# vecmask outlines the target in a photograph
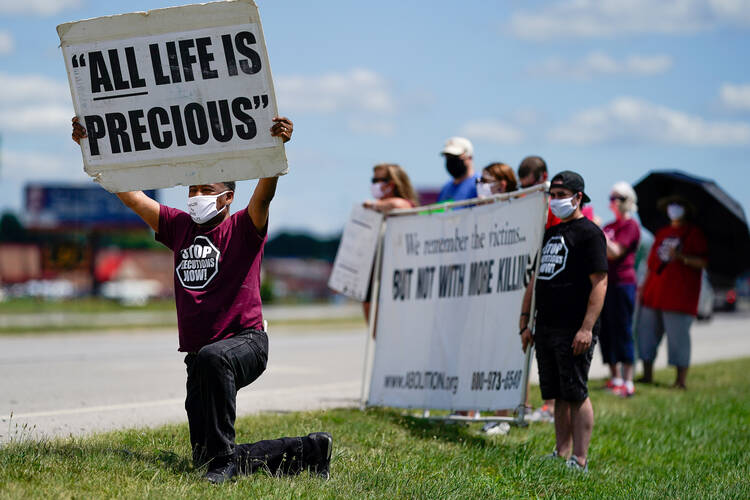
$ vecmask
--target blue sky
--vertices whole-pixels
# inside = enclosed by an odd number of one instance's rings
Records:
[[[352,204],[368,198],[372,164],[395,161],[405,167],[417,187],[437,187],[448,179],[439,152],[446,137],[463,134],[474,142],[476,167],[500,160],[516,167],[528,153],[544,156],[552,173],[569,168],[583,174],[597,214],[608,221],[607,197],[612,184],[622,179],[633,183],[651,169],[679,169],[714,179],[748,210],[750,201],[750,63],[750,0],[641,0],[463,1],[348,1],[258,0],[280,110],[295,121],[295,137],[287,147],[291,173],[282,179],[271,211],[271,230],[300,229],[326,235],[341,230]],[[73,112],[55,25],[86,18],[178,5],[179,1],[0,0],[0,131],[2,138],[0,181],[3,187],[0,210],[22,211],[24,183],[31,181],[85,181],[79,148],[69,140],[69,120]],[[183,209],[187,188],[162,189],[162,202]],[[240,182],[237,204],[246,204],[254,182]]]

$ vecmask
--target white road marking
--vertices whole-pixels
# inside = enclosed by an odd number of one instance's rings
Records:
[[[24,413],[13,413],[1,416],[2,421],[13,419],[49,417],[111,411],[137,409],[161,406],[178,405],[184,404],[184,398],[172,398],[159,400],[95,406],[78,408],[61,409]],[[264,396],[271,396],[298,395],[300,391],[310,394],[325,392],[346,392],[353,391],[358,394],[361,382],[357,380],[353,381],[318,385],[302,386],[274,389],[253,390],[239,393],[237,397],[238,401]]]

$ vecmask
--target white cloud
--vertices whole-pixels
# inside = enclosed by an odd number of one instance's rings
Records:
[[[55,80],[41,75],[13,75],[0,72],[0,103],[39,102],[39,101],[50,102],[69,101],[71,100],[68,82]]]
[[[10,33],[6,31],[0,31],[0,55],[7,54],[11,53],[15,48],[15,44],[13,39]]]
[[[646,34],[686,34],[714,28],[718,26],[750,26],[750,3],[746,0],[559,0],[546,8],[516,12],[511,17],[508,28],[513,35],[521,39],[546,40],[561,38],[605,38]]]
[[[6,131],[25,132],[38,132],[42,130],[53,131],[68,130],[70,126],[70,121],[74,113],[72,106],[52,105],[30,105],[26,106],[0,109],[0,130]]]
[[[692,146],[725,146],[750,145],[750,124],[743,122],[727,122],[711,121],[632,97],[618,97],[606,106],[583,111],[575,115],[565,123],[558,126],[550,132],[550,139],[558,142],[582,145],[616,142],[643,142]]]
[[[83,171],[81,156],[78,148],[70,148],[70,152],[66,152],[62,155],[23,151],[7,151],[3,153],[3,165],[2,174],[4,178],[19,181],[42,180],[75,180],[84,179],[88,177]]]
[[[750,5],[747,0],[709,0],[709,3],[714,12],[720,17],[734,24],[747,26],[750,25]]]
[[[277,78],[276,87],[280,109],[298,111],[313,111],[327,113],[339,111],[362,111],[382,113],[389,113],[394,110],[395,104],[385,79],[369,69],[356,68],[344,73],[330,73],[318,76],[284,76]]]
[[[463,125],[459,133],[473,140],[481,140],[493,143],[502,144],[516,144],[522,142],[524,138],[523,132],[514,126],[494,119],[483,119],[469,122]]]
[[[729,109],[745,111],[750,111],[750,84],[739,85],[729,84],[724,84],[720,89],[720,99],[723,105]]]
[[[67,130],[71,118],[74,114],[72,104],[61,104],[71,102],[70,94],[67,83],[56,80],[40,75],[12,75],[0,72],[0,130],[4,131],[27,132],[36,132],[42,130]]]
[[[667,55],[632,55],[620,60],[614,58],[603,52],[596,51],[589,54],[580,61],[568,61],[557,58],[549,59],[537,66],[528,67],[528,72],[533,75],[587,79],[601,75],[619,75],[646,76],[664,73],[672,67],[673,62],[671,57]]]
[[[56,14],[70,8],[80,7],[84,1],[80,0],[0,0],[0,13],[7,14],[32,14],[46,16]]]

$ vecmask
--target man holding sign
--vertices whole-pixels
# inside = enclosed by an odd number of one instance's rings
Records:
[[[332,440],[330,433],[319,432],[303,437],[285,438],[235,446],[236,391],[252,383],[266,368],[268,339],[263,329],[262,310],[260,295],[260,266],[267,235],[269,207],[277,186],[278,177],[260,178],[246,210],[230,215],[229,209],[234,197],[235,182],[222,182],[190,186],[187,203],[188,213],[162,205],[139,191],[117,193],[118,197],[156,232],[156,239],[174,252],[175,276],[175,297],[177,309],[180,351],[186,352],[187,378],[186,408],[195,467],[209,465],[205,478],[212,483],[222,483],[238,473],[251,473],[260,468],[276,473],[297,473],[307,468],[326,479],[329,475]],[[293,125],[289,119],[276,117],[269,133],[287,142],[292,137]],[[86,131],[74,117],[72,138],[77,142],[86,137]]]
[[[532,286],[527,287],[522,307],[520,329],[523,350],[535,342],[542,399],[555,399],[555,417],[556,445],[552,457],[569,457],[567,464],[571,468],[588,471],[587,454],[594,421],[593,411],[587,388],[588,374],[599,329],[599,317],[606,293],[608,265],[605,238],[601,230],[581,213],[582,204],[590,201],[584,190],[584,181],[576,172],[564,171],[552,178],[550,190],[550,210],[562,222],[545,230],[538,274]],[[536,288],[536,327],[533,335],[529,327],[533,288]]]

